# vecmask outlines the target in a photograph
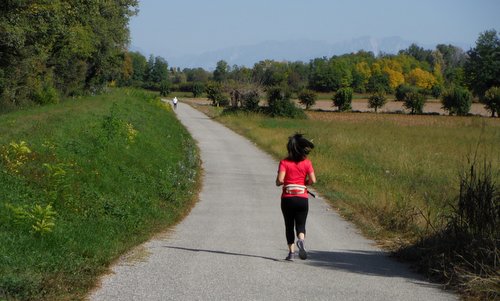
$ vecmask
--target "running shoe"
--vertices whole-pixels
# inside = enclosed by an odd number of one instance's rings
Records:
[[[293,261],[294,257],[294,253],[293,252],[289,252],[288,256],[284,259],[288,261]]]
[[[296,243],[297,246],[299,250],[299,258],[303,260],[307,259],[307,253],[304,246],[304,241],[303,239],[299,239]]]

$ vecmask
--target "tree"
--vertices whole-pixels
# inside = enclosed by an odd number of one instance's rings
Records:
[[[418,89],[414,89],[409,92],[405,95],[404,102],[403,106],[411,111],[411,114],[421,114],[423,113],[423,109],[426,102],[425,94],[421,93]]]
[[[348,111],[352,109],[351,104],[352,102],[353,92],[351,88],[340,88],[335,94],[332,99],[333,100],[334,106],[338,106],[339,111]]]
[[[228,76],[229,71],[229,67],[226,61],[222,60],[221,60],[217,62],[216,68],[213,73],[213,77],[216,82],[222,82],[226,80]]]
[[[377,113],[378,109],[385,105],[387,99],[384,92],[377,92],[369,97],[368,102],[368,107],[370,108],[374,108],[376,113]]]
[[[206,71],[202,68],[198,68],[192,69],[187,68],[183,69],[183,73],[185,73],[188,82],[199,82],[204,83],[208,81],[211,75],[210,72]]]
[[[417,60],[422,62],[426,62],[430,65],[432,65],[434,61],[433,59],[432,52],[431,50],[425,50],[424,48],[420,47],[416,44],[412,43],[406,50],[400,50],[399,53],[401,54],[405,54],[413,57]]]
[[[486,91],[493,86],[500,86],[500,39],[496,30],[491,30],[481,33],[476,43],[476,47],[467,52],[469,58],[464,65],[464,69],[466,84],[473,93],[480,98],[484,97]]]
[[[159,87],[160,92],[160,96],[167,96],[171,91],[171,86],[170,82],[166,79],[162,81],[161,80]]]
[[[316,103],[316,99],[317,97],[315,92],[314,91],[305,89],[300,92],[299,91],[298,98],[300,103],[306,107],[306,111],[307,110]]]
[[[389,84],[389,77],[387,73],[382,72],[382,67],[380,63],[376,62],[372,64],[371,69],[371,76],[369,79],[367,86],[367,90],[371,92],[385,91],[388,92],[391,90]]]
[[[371,75],[371,70],[367,62],[365,61],[361,61],[356,64],[353,71],[352,76],[353,74],[353,88],[357,91],[363,93],[367,90],[367,85],[372,74]]]
[[[141,53],[137,52],[130,52],[128,53],[132,61],[132,77],[131,75],[132,81],[132,85],[138,86],[142,86],[142,85],[146,79],[147,61],[146,59]]]
[[[397,101],[405,101],[406,97],[407,97],[408,93],[418,90],[418,88],[410,86],[411,85],[402,84],[397,87],[395,93],[395,97]]]
[[[408,83],[419,88],[429,90],[437,83],[436,79],[432,73],[426,71],[421,69],[422,68],[414,68],[407,76],[407,83]]]
[[[208,82],[205,86],[205,91],[207,95],[207,98],[212,101],[212,105],[219,107],[220,106],[225,106],[229,104],[229,100],[228,100],[227,96],[224,95],[222,85],[220,82]]]
[[[194,82],[192,86],[192,91],[194,99],[195,98],[199,97],[203,92],[205,88],[204,87],[203,83],[199,82]]]
[[[461,48],[451,45],[440,44],[436,46],[436,51],[438,51],[441,55],[443,63],[442,68],[442,72],[446,85],[463,85],[463,79],[460,75],[463,71],[463,67],[467,59],[465,52]]]
[[[350,66],[345,59],[337,57],[332,57],[329,61],[326,58],[316,59],[311,62],[311,73],[309,79],[309,87],[314,90],[326,92],[335,91],[341,88],[350,86],[353,82],[353,78]]]
[[[384,73],[386,74],[388,82],[388,87],[389,85],[390,90],[394,91],[397,87],[405,82],[405,79],[403,74],[399,71],[391,69],[388,67],[384,67],[383,72]]]
[[[486,91],[483,100],[484,105],[485,103],[485,108],[492,113],[491,117],[495,117],[495,112],[500,118],[500,87],[492,87]]]
[[[129,38],[128,19],[136,13],[135,9],[138,5],[138,0],[108,1],[24,1],[15,0],[0,2],[0,64],[2,88],[0,99],[0,110],[9,107],[10,109],[40,101],[40,94],[65,96],[100,91],[109,82],[118,80],[127,75],[130,70],[128,65],[124,69],[124,50]]]
[[[150,80],[154,83],[160,83],[163,81],[168,79],[169,70],[167,61],[163,58],[159,56],[155,57],[153,68],[152,68],[150,76]]]
[[[447,111],[448,111],[450,115],[454,114],[459,115],[467,115],[470,110],[472,102],[472,96],[470,92],[466,88],[458,86],[454,86],[442,95],[442,108]]]

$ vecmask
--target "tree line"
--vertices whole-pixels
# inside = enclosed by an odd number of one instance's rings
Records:
[[[137,13],[138,0],[79,1],[55,0],[48,1],[1,0],[0,8],[0,111],[9,111],[21,106],[59,102],[59,98],[99,92],[111,82],[121,77],[126,78],[132,74],[133,70],[128,68],[125,63],[127,45],[129,41],[129,31],[128,26],[129,18]]]
[[[425,49],[414,44],[396,54],[380,54],[364,51],[336,56],[316,58],[306,62],[284,62],[269,60],[260,61],[251,68],[237,65],[230,66],[226,61],[220,59],[212,73],[201,68],[169,68],[165,62],[162,66],[163,72],[168,76],[161,78],[154,76],[157,63],[161,58],[151,56],[148,60],[138,52],[129,53],[133,67],[132,81],[125,83],[159,90],[164,96],[173,91],[192,92],[195,98],[203,93],[216,105],[258,109],[258,98],[267,95],[267,100],[273,102],[272,95],[284,100],[294,95],[308,108],[315,103],[316,93],[325,92],[333,92],[332,102],[341,110],[350,110],[350,103],[353,93],[369,93],[369,105],[377,111],[387,100],[387,94],[394,95],[395,99],[404,102],[404,106],[414,113],[421,113],[426,100],[430,98],[440,98],[444,109],[451,114],[464,115],[469,112],[473,97],[484,103],[486,108],[495,116],[500,110],[500,39],[496,30],[489,30],[480,34],[475,47],[467,51],[453,45],[438,44],[434,50]],[[281,90],[279,95],[276,91],[277,87]]]
[[[279,88],[283,100],[294,94],[307,107],[313,106],[318,92],[331,92],[336,93],[332,99],[339,110],[349,110],[352,93],[370,93],[370,104],[375,110],[384,104],[388,94],[394,94],[397,100],[405,101],[405,105],[414,113],[420,113],[426,98],[442,98],[444,108],[455,114],[467,114],[472,97],[477,97],[494,116],[500,111],[500,39],[496,30],[489,30],[480,34],[475,47],[467,51],[452,45],[438,44],[434,50],[425,49],[414,44],[396,54],[374,53],[365,51],[329,57],[316,58],[306,62],[286,62],[266,60],[255,63],[253,67],[231,66],[224,60],[218,61],[213,72],[198,68],[170,68],[167,59],[152,55],[148,58],[138,52],[126,51],[129,40],[128,21],[137,12],[138,0],[81,1],[71,2],[63,0],[43,1],[5,0],[0,5],[0,112],[28,105],[54,103],[63,98],[100,92],[107,86],[136,86],[159,91],[164,96],[173,91],[191,92],[196,97],[204,93],[217,105],[255,108],[255,101],[265,93],[277,95],[275,89]]]

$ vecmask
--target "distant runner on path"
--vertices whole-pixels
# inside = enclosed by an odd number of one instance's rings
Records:
[[[276,183],[277,186],[283,186],[281,197],[281,209],[284,217],[286,238],[289,252],[286,260],[293,261],[294,257],[295,229],[298,240],[296,244],[299,250],[299,257],[304,260],[308,258],[304,242],[306,230],[305,227],[309,208],[307,186],[315,183],[316,179],[313,167],[311,162],[307,157],[311,149],[314,149],[314,144],[303,137],[303,135],[298,133],[289,138],[287,145],[288,157],[280,161]]]
[[[174,97],[172,101],[173,101],[174,109],[178,108],[177,107],[178,100],[177,97]]]

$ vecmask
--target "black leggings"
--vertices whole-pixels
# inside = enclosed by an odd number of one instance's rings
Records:
[[[295,241],[294,225],[297,234],[302,233],[306,233],[305,225],[308,213],[308,199],[301,197],[291,197],[287,198],[281,198],[281,208],[283,215],[285,223],[285,228],[287,243],[292,245]]]

